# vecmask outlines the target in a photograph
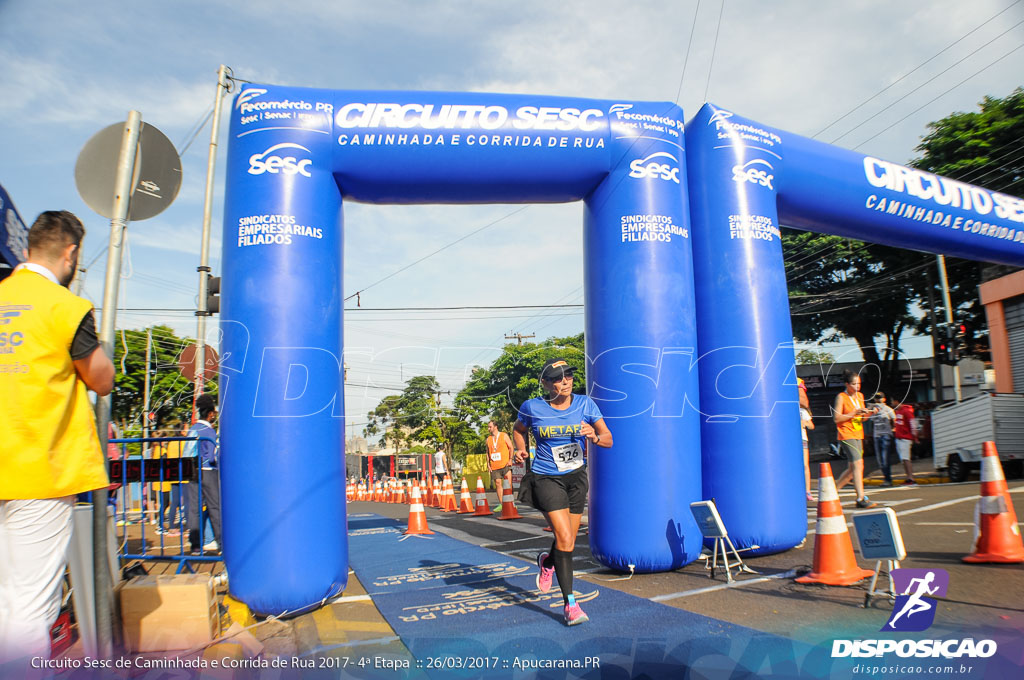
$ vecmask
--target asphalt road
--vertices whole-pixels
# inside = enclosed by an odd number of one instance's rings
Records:
[[[599,565],[591,555],[583,521],[573,563],[579,577],[641,597],[656,599],[664,604],[814,644],[841,638],[875,637],[890,615],[893,606],[885,596],[876,597],[869,608],[862,608],[869,581],[847,587],[796,584],[793,574],[809,571],[813,559],[816,507],[808,505],[808,540],[804,547],[773,555],[745,559],[758,574],[740,574],[730,587],[720,569],[712,579],[702,559],[673,572],[635,575],[628,579]],[[949,590],[936,615],[934,632],[954,631],[980,634],[991,629],[1018,634],[1024,626],[1024,565],[970,565],[960,559],[971,551],[974,507],[979,493],[979,481],[957,484],[929,484],[912,487],[870,488],[871,499],[896,511],[908,556],[900,565],[905,568],[943,568],[950,574]],[[528,508],[519,508],[522,519],[509,521],[427,510],[430,527],[459,539],[532,562],[539,551],[550,546],[551,536],[540,513]],[[407,518],[408,505],[356,502],[349,504],[350,513],[369,512],[400,519]],[[1024,511],[1024,480],[1008,480],[1017,509]],[[852,489],[839,492],[848,524],[855,509]],[[859,564],[867,569],[875,566],[857,554]],[[496,505],[493,491],[488,499]]]

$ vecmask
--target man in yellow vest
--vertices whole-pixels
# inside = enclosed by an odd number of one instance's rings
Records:
[[[498,504],[494,511],[500,510],[502,501],[501,489],[511,488],[512,482],[512,468],[511,457],[513,450],[513,444],[508,434],[499,430],[496,421],[492,420],[488,425],[490,435],[486,439],[486,443],[490,473],[495,484],[495,488],[498,493]],[[497,485],[500,480],[503,486]]]
[[[74,494],[106,487],[109,483],[88,390],[105,397],[114,385],[114,367],[97,339],[92,304],[67,290],[76,268],[85,229],[79,219],[67,211],[42,212],[28,232],[28,259],[0,284],[0,398],[5,418],[2,451],[0,455],[0,667],[8,660],[50,656],[50,629],[59,612],[66,553],[71,535]]]

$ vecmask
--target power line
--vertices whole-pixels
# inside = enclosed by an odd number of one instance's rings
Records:
[[[359,308],[347,308],[343,311],[349,312],[390,311],[434,311],[441,310],[445,311],[458,310],[486,310],[509,309],[537,309],[560,308],[576,308],[584,306],[579,304],[548,304],[544,305],[509,305],[469,306],[403,307]]]
[[[693,38],[700,6],[700,0],[698,0],[695,11],[691,27],[691,31],[688,43],[681,75],[679,81],[675,102],[678,104],[685,75],[685,73],[691,48],[693,43]]]
[[[490,316],[460,316],[438,317],[384,317],[361,319],[365,322],[392,321],[401,321],[405,322],[416,321],[424,322],[447,321],[469,321],[493,319],[530,319],[535,315],[492,315]],[[562,317],[573,316],[581,316],[584,312],[572,312],[563,314],[545,315]]]
[[[1022,0],[1015,0],[1015,1],[973,29],[945,47],[934,55],[900,77],[832,122],[827,125],[812,136],[812,138],[816,138],[826,130],[850,115],[877,97],[890,89],[965,39],[1010,9]]]
[[[853,149],[858,149],[865,144],[871,141],[890,129],[939,99],[958,87],[979,75],[1023,47],[1024,43],[1022,43],[976,72],[940,94],[924,104],[870,137],[864,140]],[[1024,24],[1024,20],[1016,25]]]
[[[530,206],[526,205],[503,216],[455,240],[380,279],[360,289],[355,293],[343,299],[346,301],[358,296],[363,292],[383,282],[441,252],[509,218],[528,209]]]
[[[918,86],[849,130],[833,139],[830,143],[834,143],[838,140],[850,134],[908,97],[946,73],[958,65],[1022,24],[1024,24],[1024,19],[989,41],[977,48]]]
[[[214,113],[214,107],[212,104],[208,111],[198,124],[196,124],[190,133],[186,133],[186,136],[191,135],[186,143],[179,145],[181,149],[178,153],[179,157],[183,156],[205,126]]]
[[[712,52],[711,56],[711,60],[709,64],[708,74],[703,98],[706,103],[707,99],[707,96],[709,89],[717,46],[724,10],[725,0],[721,0],[721,4]]]

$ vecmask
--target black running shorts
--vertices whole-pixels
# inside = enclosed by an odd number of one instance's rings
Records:
[[[536,509],[547,512],[569,508],[570,514],[582,514],[585,506],[589,487],[589,483],[587,470],[585,466],[564,475],[532,475],[532,504]]]

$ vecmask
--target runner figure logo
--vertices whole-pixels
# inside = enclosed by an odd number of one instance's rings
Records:
[[[897,595],[892,615],[881,630],[886,631],[918,632],[927,629],[934,621],[937,601],[929,596],[946,597],[949,581],[949,574],[944,569],[894,569],[891,574],[895,585],[895,592],[904,594]]]

